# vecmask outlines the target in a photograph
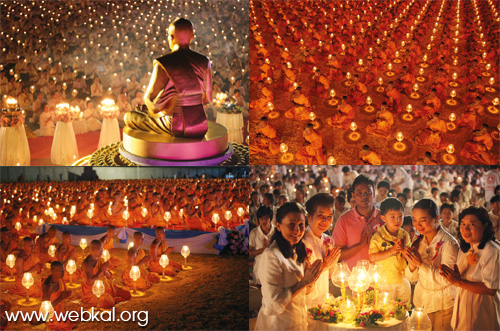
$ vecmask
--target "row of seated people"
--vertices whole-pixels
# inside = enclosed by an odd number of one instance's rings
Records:
[[[93,240],[90,244],[90,253],[83,260],[79,269],[72,275],[73,279],[82,279],[81,290],[81,299],[84,304],[92,307],[111,308],[117,303],[131,299],[131,294],[129,288],[134,287],[139,290],[147,290],[155,283],[160,282],[160,274],[175,276],[183,267],[178,263],[169,259],[169,264],[164,268],[160,265],[159,260],[162,254],[168,254],[174,251],[174,247],[169,247],[165,240],[165,230],[161,227],[156,227],[156,237],[150,246],[149,255],[141,248],[145,236],[140,232],[135,232],[133,238],[134,246],[127,251],[125,261],[121,260],[116,254],[113,243],[117,229],[113,226],[109,226],[106,234],[99,240]],[[30,236],[25,237],[21,240],[22,245],[18,246],[19,238],[12,234],[7,228],[1,228],[0,263],[0,271],[2,275],[15,275],[15,282],[13,287],[8,290],[10,294],[26,296],[28,292],[30,297],[51,301],[56,312],[64,313],[66,309],[63,301],[71,295],[71,291],[67,290],[66,282],[71,280],[69,273],[65,272],[67,263],[71,260],[78,264],[78,255],[75,247],[71,245],[72,235],[68,232],[62,233],[62,243],[58,245],[56,237],[57,230],[53,227],[35,240]],[[97,280],[101,280],[105,287],[105,293],[99,298],[93,294],[92,287]],[[125,263],[126,266],[121,276],[123,286],[112,281],[116,278],[112,271]],[[34,284],[27,290],[22,283],[23,274],[30,271],[34,279]],[[131,266],[138,266],[140,271],[140,278],[134,282],[130,275]],[[40,277],[46,263],[51,263],[51,275],[44,279]],[[5,263],[9,254],[16,255],[15,267],[11,268]],[[61,323],[67,326],[66,322],[51,322],[48,327],[61,329]],[[111,254],[109,260],[104,260],[102,254],[105,249]],[[49,253],[50,245],[56,245],[56,252],[52,257]],[[6,307],[10,306],[10,302],[2,302]]]

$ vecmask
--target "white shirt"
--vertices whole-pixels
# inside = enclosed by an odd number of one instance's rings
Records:
[[[259,269],[259,278],[261,279],[262,305],[257,318],[255,330],[307,330],[306,288],[303,289],[292,298],[292,293],[291,288],[297,284],[304,276],[304,265],[297,262],[292,259],[286,259],[280,251],[276,242],[273,242],[262,254],[261,262],[262,268]]]
[[[455,238],[454,238],[444,230],[440,229],[430,244],[427,243],[425,237],[421,241],[418,250],[421,256],[423,262],[421,266],[411,272],[408,266],[405,271],[406,278],[411,282],[418,281],[414,292],[414,296],[413,300],[416,307],[423,307],[425,313],[431,313],[447,309],[453,307],[456,293],[456,288],[449,283],[445,278],[440,275],[439,265],[444,264],[453,269],[456,262],[459,246]],[[437,249],[438,242],[440,247]]]
[[[463,278],[472,282],[482,282],[488,289],[496,289],[495,296],[477,294],[459,287],[453,314],[451,325],[454,330],[500,330],[500,246],[492,241],[488,241],[482,250],[478,249],[476,244],[471,247],[475,253],[479,255],[478,261],[473,265],[469,265],[467,258],[471,250],[465,253],[460,250],[458,257],[457,265]]]
[[[484,181],[485,199],[488,203],[492,197],[494,194],[494,190],[496,186],[500,185],[500,174],[498,171],[494,170],[490,170],[485,174],[484,179]]]
[[[491,210],[488,214],[493,224],[494,229],[497,228],[497,231],[495,232],[495,236],[497,240],[500,240],[500,227],[499,223],[500,219],[499,216],[495,215],[493,212],[493,210]]]
[[[450,224],[448,227],[444,225],[444,224],[441,218],[439,221],[439,223],[441,227],[455,238],[458,238],[459,229],[458,228],[458,222],[452,219]]]
[[[259,226],[251,231],[249,237],[249,246],[253,246],[254,250],[258,250],[264,248],[264,239],[268,239],[267,240],[269,244],[274,231],[275,226],[271,225],[271,229],[267,235],[263,233],[261,226]]]
[[[329,237],[330,247],[334,248],[334,243],[332,238],[324,233],[319,237],[316,236],[309,227],[308,227],[303,238],[303,241],[306,246],[306,249],[311,249],[312,253],[308,260],[311,264],[318,260],[323,261],[328,249],[328,245],[325,244]],[[329,269],[323,271],[314,284],[314,288],[306,297],[306,304],[308,308],[320,304],[325,304],[327,293],[329,293]]]

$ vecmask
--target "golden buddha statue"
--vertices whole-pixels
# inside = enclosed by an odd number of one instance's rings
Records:
[[[154,67],[150,82],[144,97],[145,104],[127,113],[124,120],[129,128],[162,135],[166,134],[177,137],[203,137],[209,128],[203,105],[212,100],[212,77],[210,60],[205,56],[191,50],[189,46],[194,36],[194,26],[188,19],[178,18],[171,23],[168,30],[168,42],[173,52],[154,60]]]

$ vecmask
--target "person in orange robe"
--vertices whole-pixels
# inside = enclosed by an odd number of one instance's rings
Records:
[[[314,73],[313,79],[314,83],[313,87],[309,90],[308,94],[320,97],[325,97],[330,85],[329,84],[328,79],[323,75],[321,73],[319,69],[317,69]]]
[[[6,330],[9,323],[9,320],[6,315],[11,309],[12,307],[12,303],[8,300],[5,298],[0,298],[0,330]]]
[[[278,154],[279,150],[280,139],[274,127],[268,123],[268,117],[262,117],[259,122],[257,128],[258,132],[256,138],[252,142],[249,148],[249,154],[257,154],[262,152],[268,155],[274,155]]]
[[[436,95],[441,99],[446,99],[445,90],[448,85],[448,80],[446,76],[445,75],[444,70],[440,68],[436,77],[435,78],[433,83],[431,87],[436,90]]]
[[[11,232],[5,226],[0,229],[0,240],[1,238],[0,247],[0,271],[2,275],[12,275],[16,274],[15,266],[11,269],[6,263],[7,256],[11,254],[15,255],[19,252],[18,247],[17,240],[12,239]]]
[[[156,237],[150,246],[150,253],[151,259],[149,262],[149,272],[155,272],[159,274],[163,274],[163,267],[159,264],[159,260],[162,254],[168,254],[174,251],[174,247],[169,247],[164,239],[165,235],[164,229],[161,227],[156,227]],[[182,269],[180,265],[174,261],[169,260],[169,264],[165,268],[165,275],[173,276],[177,275],[175,274]]]
[[[393,115],[387,108],[387,102],[382,102],[380,111],[377,114],[375,122],[368,125],[366,129],[366,133],[385,138],[389,138],[391,131],[392,126],[394,123],[394,119]]]
[[[36,247],[38,256],[40,263],[44,264],[45,263],[49,263],[55,260],[55,257],[53,257],[48,254],[48,250],[51,245],[57,246],[58,245],[56,236],[57,230],[55,227],[50,227],[47,232],[39,236],[36,242]]]
[[[367,89],[365,85],[359,81],[359,76],[355,75],[351,89],[349,93],[350,98],[355,105],[360,106],[365,104],[366,100],[365,96],[367,92]]]
[[[470,105],[466,111],[463,115],[457,122],[457,127],[464,127],[469,128],[473,130],[476,130],[480,128],[480,122],[481,120],[479,115],[477,111],[478,109],[484,113],[484,108],[480,103],[481,98],[477,96],[477,99],[475,103]],[[478,103],[477,107],[476,103]]]
[[[42,301],[50,301],[54,310],[54,313],[62,317],[66,312],[64,301],[70,297],[72,292],[67,289],[64,279],[65,274],[63,264],[59,261],[55,261],[51,263],[51,275],[43,282],[42,293],[43,291]],[[71,330],[76,327],[78,323],[72,322],[68,319],[65,321],[57,319],[55,314],[48,323],[48,328],[51,330]]]
[[[80,194],[79,198],[76,203],[76,212],[74,216],[73,217],[73,222],[80,225],[88,225],[90,224],[90,220],[87,214],[87,212],[90,206],[90,204],[87,199],[87,194],[84,192],[80,192]]]
[[[415,164],[418,165],[438,165],[437,161],[433,160],[432,155],[430,152],[425,152],[424,157],[420,159],[417,160]]]
[[[121,259],[116,256],[113,256],[114,250],[114,239],[116,236],[116,227],[112,225],[108,225],[107,231],[106,235],[101,238],[100,241],[102,244],[104,249],[108,250],[110,254],[109,265],[109,269],[114,269],[120,266],[122,263]]]
[[[387,102],[389,108],[393,109],[394,113],[399,113],[402,111],[401,102],[401,94],[394,88],[394,84],[391,80],[388,84],[387,88],[385,89],[385,93],[386,95],[389,99],[388,104]]]
[[[439,111],[441,105],[441,101],[436,95],[436,90],[432,89],[430,93],[425,99],[423,103],[423,108],[419,110],[417,110],[415,116],[418,117],[424,118],[428,118],[434,113]]]
[[[329,58],[327,64],[327,65],[329,69],[328,75],[331,81],[338,81],[342,80],[342,76],[341,67],[340,63],[334,54],[331,54],[331,57],[329,54]]]
[[[289,90],[287,91],[292,92],[294,88],[294,85],[293,85],[296,80],[296,74],[289,68],[288,68],[287,64],[283,64],[283,70],[284,74],[283,81],[284,79],[283,88],[285,90]]]
[[[153,227],[162,226],[162,227],[166,226],[166,222],[164,219],[163,214],[160,203],[161,195],[160,193],[156,192],[152,194],[153,203],[149,206],[148,215],[149,219],[148,221],[148,225]]]
[[[327,124],[335,128],[342,128],[347,129],[349,126],[352,120],[355,116],[355,110],[351,105],[347,103],[347,96],[342,96],[341,102],[338,106],[338,113],[332,116],[327,119]]]
[[[121,287],[115,284],[111,281],[112,273],[108,270],[110,261],[104,262],[101,257],[103,249],[101,241],[97,240],[93,240],[90,245],[90,254],[86,257],[81,266],[83,278],[81,289],[81,298],[83,303],[96,307],[97,307],[98,303],[100,307],[104,309],[110,309],[117,303],[131,299],[130,291],[125,287]],[[93,294],[92,288],[96,280],[100,280],[103,282],[105,289],[105,293],[98,299],[96,295]]]
[[[141,214],[143,201],[142,199],[136,190],[132,190],[129,195],[128,202],[128,207],[130,216],[128,221],[135,226],[136,226],[140,227],[142,224],[143,218]]]
[[[64,268],[66,267],[68,261],[72,259],[77,263],[78,256],[75,247],[71,245],[72,236],[70,232],[65,231],[62,235],[62,244],[57,248],[55,257],[55,261],[58,261],[62,263]],[[73,275],[71,276],[73,280],[81,277],[81,270],[77,269]],[[64,281],[69,281],[69,272],[64,274]]]
[[[187,196],[187,200],[188,202],[185,209],[186,219],[186,225],[188,230],[208,231],[210,225],[203,222],[200,216],[200,210],[194,204],[196,195],[192,194]]]
[[[106,200],[105,191],[106,190],[100,189],[98,193],[94,202],[94,214],[92,220],[92,225],[107,226],[109,223],[109,219],[108,208],[109,204],[107,198]]]
[[[311,104],[309,100],[302,92],[301,87],[298,87],[292,95],[292,103],[295,105],[285,113],[285,117],[290,119],[301,120],[309,120],[309,113],[311,108]]]
[[[408,96],[410,95],[416,79],[414,75],[413,75],[409,72],[408,71],[406,66],[403,66],[401,76],[399,79],[399,87],[398,89],[400,90]]]
[[[423,145],[429,146],[436,149],[444,149],[445,145],[441,138],[441,134],[447,132],[446,122],[440,118],[440,113],[434,113],[433,118],[426,122],[426,129],[421,133],[416,136],[415,140],[418,144]]]
[[[264,85],[264,81],[259,81],[258,84],[257,99],[250,102],[250,108],[252,108],[254,112],[259,113],[267,113],[271,111],[272,110],[270,107],[269,103],[273,103],[274,98],[273,95],[272,91],[269,89]]]
[[[308,123],[303,133],[303,136],[306,141],[308,145],[300,149],[295,155],[296,159],[299,164],[326,164],[326,157],[323,150],[324,148],[322,138],[318,132],[313,129],[313,123]]]
[[[146,264],[151,260],[151,256],[146,254],[144,250],[141,247],[144,241],[144,234],[137,230],[134,234],[134,248],[137,252],[137,255],[135,257],[135,264],[139,266],[141,272],[141,276],[148,282],[152,284],[159,282],[160,279],[158,274],[154,272],[149,272],[146,268]]]
[[[113,193],[113,197],[114,201],[112,203],[110,208],[111,212],[109,219],[109,223],[114,226],[117,227],[123,227],[127,224],[126,223],[122,216],[123,212],[127,209],[126,208],[123,203],[121,191],[117,191]]]
[[[381,159],[379,154],[372,150],[370,148],[368,145],[364,145],[359,153],[359,158],[366,163],[373,165],[381,165]]]
[[[43,265],[39,260],[37,255],[33,252],[34,246],[34,241],[29,237],[25,237],[23,240],[23,246],[21,252],[17,255],[15,267],[17,272],[16,274],[14,286],[9,291],[9,293],[24,296],[26,296],[28,291],[22,284],[24,273],[30,272],[34,280],[34,284],[29,289],[29,296],[33,298],[40,298],[42,294],[42,282],[39,275],[41,272]]]
[[[488,131],[488,124],[483,124],[480,130],[476,130],[472,132],[473,138],[466,142],[460,154],[463,157],[469,158],[483,163],[490,164],[495,164],[495,159],[492,154],[491,150],[493,146],[493,140],[491,136]]]
[[[137,259],[138,252],[135,246],[128,250],[127,255],[127,264],[122,274],[122,279],[124,285],[131,288],[135,288],[139,290],[147,290],[154,284],[148,280],[148,276],[149,272],[148,273],[142,265],[142,269],[138,264]],[[140,277],[135,282],[130,276],[130,271],[134,265],[139,266],[140,273]]]

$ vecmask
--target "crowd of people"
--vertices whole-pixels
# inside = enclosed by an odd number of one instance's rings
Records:
[[[250,207],[251,232],[249,241],[250,257],[254,260],[252,274],[253,281],[262,292],[262,304],[256,320],[256,330],[282,329],[291,330],[303,330],[314,328],[316,321],[307,317],[307,309],[325,303],[330,292],[340,294],[340,289],[329,283],[338,261],[344,261],[351,270],[362,260],[382,266],[386,276],[386,282],[382,287],[393,299],[400,298],[420,308],[429,316],[433,330],[497,330],[500,325],[500,242],[495,238],[500,238],[500,167],[438,166],[346,166],[342,167],[298,166],[257,166],[252,168],[250,179],[252,189]]]
[[[245,179],[157,179],[151,180],[74,181],[50,182],[46,181],[2,184],[0,206],[0,223],[16,233],[15,225],[19,222],[21,226],[20,232],[26,235],[33,233],[33,229],[44,223],[51,224],[68,224],[81,225],[150,228],[161,226],[165,228],[185,230],[215,231],[218,226],[229,228],[243,223],[243,216],[247,213],[249,182]],[[218,213],[220,220],[214,225],[212,218],[214,213]]]
[[[360,159],[368,164],[399,164],[398,157],[406,164],[414,164],[425,152],[429,153],[425,164],[443,164],[447,153],[455,153],[462,163],[498,164],[500,131],[498,116],[498,10],[493,1],[445,2],[427,1],[405,2],[320,2],[314,1],[286,2],[250,1],[251,121],[256,124],[251,132],[253,164],[327,164],[327,159],[332,156],[341,164],[355,164]],[[287,151],[295,157],[282,161],[281,154]],[[393,146],[400,138],[406,146]],[[360,154],[351,152],[353,144]],[[280,144],[288,146],[280,151]]]
[[[102,118],[98,111],[98,106],[103,98],[113,98],[120,111],[118,118],[122,127],[124,114],[143,103],[143,96],[150,79],[153,66],[153,60],[169,52],[167,33],[168,24],[177,17],[187,17],[194,23],[196,35],[191,48],[211,58],[213,73],[213,96],[222,91],[236,99],[237,104],[244,107],[248,100],[248,8],[238,0],[220,2],[210,1],[181,3],[166,1],[119,1],[97,2],[93,1],[63,2],[2,2],[2,23],[10,28],[2,32],[2,51],[4,55],[0,69],[0,95],[4,98],[10,96],[17,99],[20,107],[26,111],[28,122],[37,136],[50,136],[54,134],[56,121],[54,113],[56,105],[64,102],[81,109],[83,128],[77,132],[101,130]],[[208,107],[208,118],[214,120],[216,115],[216,104]]]

